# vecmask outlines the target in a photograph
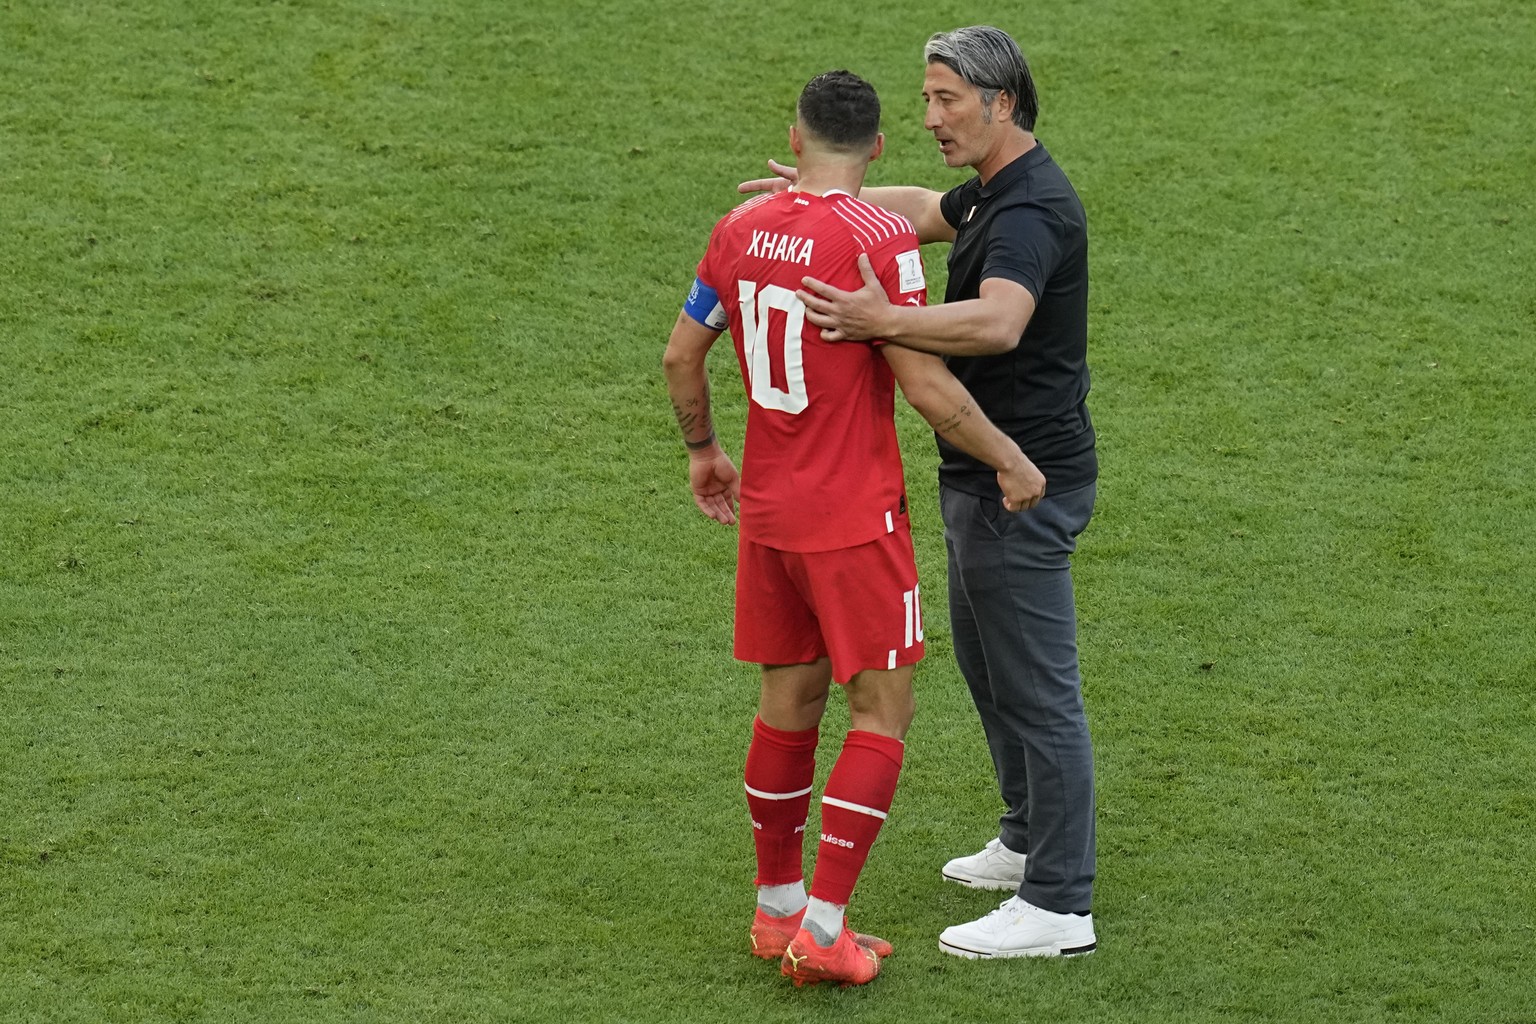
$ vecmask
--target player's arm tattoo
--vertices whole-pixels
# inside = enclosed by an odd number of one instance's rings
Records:
[[[700,451],[715,443],[716,437],[712,423],[709,391],[707,383],[700,394],[680,400],[673,399],[673,409],[679,426],[683,434],[685,446],[691,451]],[[704,437],[695,439],[694,435],[698,434],[700,430],[704,431]]]
[[[685,438],[695,433],[698,428],[702,428],[713,434],[712,424],[708,401],[707,391],[703,397],[694,397],[680,401],[674,400],[673,407],[678,424]]]

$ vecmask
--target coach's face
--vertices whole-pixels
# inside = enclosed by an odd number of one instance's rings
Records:
[[[978,166],[996,147],[1000,128],[1008,123],[997,108],[1006,101],[1002,93],[988,106],[983,104],[978,90],[945,64],[934,62],[927,65],[923,87],[926,109],[924,125],[935,136],[946,164],[951,167]]]

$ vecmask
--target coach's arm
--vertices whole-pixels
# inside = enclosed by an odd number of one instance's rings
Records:
[[[881,349],[907,400],[947,442],[987,464],[997,471],[997,479],[1004,496],[1004,507],[1011,511],[1018,511],[1035,506],[1045,493],[1046,479],[1013,440],[999,430],[979,408],[966,388],[949,371],[939,357],[886,344]]]
[[[978,356],[1003,354],[1016,348],[1037,304],[1029,289],[1011,280],[993,277],[982,280],[978,298],[928,306],[893,305],[865,255],[859,255],[859,267],[865,286],[849,293],[811,277],[802,278],[803,288],[795,294],[807,308],[807,319],[822,329],[822,338],[832,342],[883,339],[903,347],[945,356]]]

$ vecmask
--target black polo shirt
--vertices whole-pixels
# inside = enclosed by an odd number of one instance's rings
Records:
[[[947,366],[968,389],[987,416],[1015,441],[1046,477],[1047,494],[1075,489],[1097,479],[1095,435],[1086,405],[1090,377],[1086,361],[1088,278],[1086,218],[1080,201],[1061,169],[1039,143],[994,175],[985,186],[976,177],[944,194],[940,211],[958,234],[948,258],[949,274],[945,303],[978,298],[981,281],[994,276],[1022,284],[1038,303],[1017,347],[1007,354],[978,357],[948,357]],[[972,494],[1000,497],[994,470],[939,438],[941,483]]]

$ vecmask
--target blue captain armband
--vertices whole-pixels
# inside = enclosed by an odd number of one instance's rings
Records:
[[[683,312],[700,324],[712,330],[723,331],[728,325],[728,317],[720,303],[716,292],[696,277],[683,308]]]

